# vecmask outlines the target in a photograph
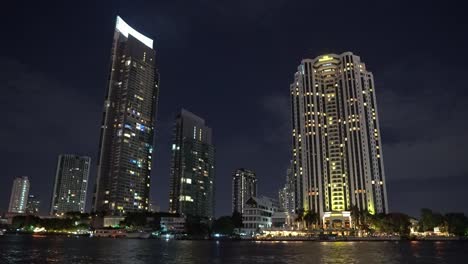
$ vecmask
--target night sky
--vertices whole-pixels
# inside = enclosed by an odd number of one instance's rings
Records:
[[[0,55],[0,111],[3,115],[0,131],[0,180],[0,212],[7,209],[12,181],[15,176],[30,176],[31,192],[41,197],[43,214],[49,210],[57,157],[61,153],[91,155],[93,165],[88,193],[90,198],[93,190],[102,108],[109,67],[111,43],[117,14],[137,30],[154,39],[161,79],[157,123],[155,156],[152,175],[151,198],[166,211],[168,206],[172,128],[176,112],[183,107],[204,118],[213,129],[214,142],[217,148],[216,193],[216,216],[231,213],[231,173],[240,166],[257,171],[260,193],[276,197],[278,189],[284,184],[290,155],[290,132],[289,85],[302,58],[313,58],[324,53],[339,53],[350,51],[358,55],[374,74],[384,149],[384,156],[390,210],[418,216],[420,207],[429,207],[443,212],[454,211],[468,212],[466,193],[468,186],[468,52],[468,26],[465,9],[446,1],[411,3],[416,1],[373,1],[369,3],[350,1],[225,0],[196,0],[134,1],[10,1],[2,4]]]

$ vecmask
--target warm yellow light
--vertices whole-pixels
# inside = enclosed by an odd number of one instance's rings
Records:
[[[319,59],[319,62],[321,62],[333,60],[333,57],[331,57],[327,55],[323,56],[323,57]]]

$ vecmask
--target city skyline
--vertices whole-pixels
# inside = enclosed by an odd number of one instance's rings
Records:
[[[437,9],[441,16],[428,21],[423,14],[436,11],[430,7],[416,8],[411,5],[404,9],[416,11],[420,18],[417,22],[409,18],[410,12],[390,25],[378,17],[388,11],[367,12],[376,23],[369,25],[363,17],[349,23],[355,32],[340,29],[335,33],[303,26],[306,13],[284,2],[281,9],[271,8],[267,14],[255,8],[246,20],[227,15],[223,19],[212,9],[205,10],[205,16],[195,18],[189,10],[180,10],[188,21],[172,18],[175,9],[156,5],[110,7],[102,14],[95,14],[85,8],[74,11],[62,10],[66,17],[43,10],[47,16],[21,15],[18,19],[38,23],[49,30],[40,33],[20,23],[6,30],[12,41],[2,43],[8,53],[3,54],[2,78],[8,81],[5,98],[21,98],[24,104],[17,106],[14,100],[2,102],[2,107],[12,118],[5,127],[6,137],[10,139],[2,148],[2,158],[6,163],[4,179],[9,183],[16,175],[28,175],[34,183],[35,194],[42,198],[42,212],[49,204],[56,158],[59,153],[81,153],[97,160],[98,131],[102,107],[102,97],[108,71],[109,51],[116,11],[125,10],[121,15],[133,26],[156,41],[163,83],[158,120],[152,178],[151,198],[167,210],[172,119],[178,108],[187,107],[208,120],[216,133],[218,172],[217,215],[230,214],[230,176],[233,169],[243,166],[256,170],[260,181],[259,192],[273,197],[284,184],[284,174],[289,162],[289,118],[288,87],[297,64],[304,58],[313,58],[322,54],[339,53],[349,50],[362,57],[376,76],[387,179],[390,209],[416,214],[420,207],[431,206],[440,211],[468,210],[460,203],[466,181],[466,155],[459,151],[465,147],[464,137],[466,108],[463,103],[467,95],[463,89],[464,54],[461,47],[467,43],[458,24],[449,32],[444,30],[446,24],[445,9]],[[24,34],[36,38],[34,48],[29,48],[20,41]],[[43,131],[50,128],[51,133],[38,135],[25,134],[31,126]],[[1,192],[7,201],[11,186],[1,186]],[[76,52],[72,64],[66,55],[70,49]],[[219,23],[213,27],[205,27],[214,16]],[[56,110],[47,110],[41,105],[56,105]],[[294,43],[289,40],[300,35],[302,39]],[[7,211],[5,202],[0,205],[1,211]],[[433,197],[439,197],[435,202],[426,202]],[[90,23],[83,23],[82,17],[87,17]],[[90,178],[92,184],[96,176],[93,172]],[[447,55],[447,49],[457,56]]]

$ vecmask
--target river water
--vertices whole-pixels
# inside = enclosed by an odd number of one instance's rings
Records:
[[[371,263],[468,263],[468,242],[451,241],[437,242],[332,242],[264,242],[242,241],[181,241],[171,240],[167,241],[150,239],[146,240],[115,239],[109,238],[41,237],[35,237],[24,235],[6,235],[0,238],[0,263],[113,263],[191,263],[217,263],[221,264],[236,263]]]

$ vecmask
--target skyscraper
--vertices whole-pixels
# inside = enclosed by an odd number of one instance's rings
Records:
[[[215,149],[212,143],[212,129],[206,125],[203,119],[186,110],[182,109],[176,118],[174,133],[174,138],[172,148],[171,181],[169,207],[170,212],[193,216],[212,218],[214,214]]]
[[[244,212],[244,206],[247,201],[250,197],[257,196],[257,179],[255,174],[253,171],[242,168],[235,170],[232,177],[232,211],[242,213]]]
[[[149,210],[150,175],[152,160],[154,127],[158,90],[158,74],[155,61],[155,51],[153,47],[153,40],[136,31],[127,24],[119,17],[117,17],[112,49],[110,74],[106,91],[97,164],[98,168],[95,191],[93,202],[95,211],[103,211],[109,214],[119,215],[128,212]]]
[[[9,207],[8,212],[15,213],[25,213],[27,205],[30,186],[30,184],[29,180],[27,176],[23,176],[21,177],[17,177],[14,179],[10,197]]]
[[[27,215],[28,214],[37,215],[39,214],[40,206],[40,201],[35,195],[31,194],[29,194],[28,199],[26,210]]]
[[[279,191],[279,203],[280,209],[286,212],[290,213],[294,213],[296,208],[295,207],[295,185],[294,178],[292,172],[292,168],[291,163],[287,170],[286,177],[286,181],[284,187],[282,187]]]
[[[382,148],[373,75],[359,57],[349,52],[338,55],[328,54],[312,59],[303,59],[290,87],[292,106],[292,114],[293,174],[296,180],[296,208],[313,211],[320,214],[326,228],[350,227],[351,223],[350,210],[354,207],[374,213],[384,213],[388,211]]]
[[[86,198],[88,183],[91,159],[90,157],[66,154],[60,156],[59,154],[56,172],[50,212],[51,215],[69,212],[78,212],[85,213]]]

